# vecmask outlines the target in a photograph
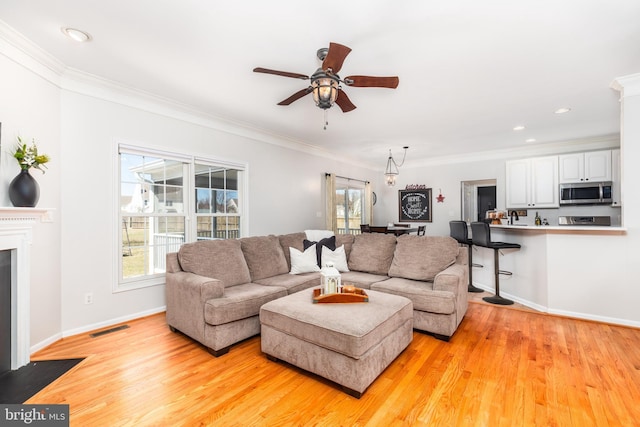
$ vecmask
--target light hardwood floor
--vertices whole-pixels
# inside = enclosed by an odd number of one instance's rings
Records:
[[[85,360],[26,403],[70,404],[71,426],[314,426],[418,426],[640,426],[640,330],[548,315],[529,311],[471,303],[466,317],[449,344],[415,331],[413,342],[382,374],[358,400],[342,392],[337,386],[285,363],[272,363],[261,353],[259,336],[235,345],[227,355],[216,358],[186,336],[169,332],[163,313],[128,323],[130,328],[95,338],[84,335],[66,338],[35,354],[33,360],[87,356]]]

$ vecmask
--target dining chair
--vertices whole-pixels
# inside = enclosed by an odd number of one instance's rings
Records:
[[[370,225],[368,224],[361,224],[360,227],[361,233],[369,233],[371,232]]]
[[[418,225],[417,235],[420,236],[424,236],[426,233],[426,226],[424,225],[420,225],[419,227]]]

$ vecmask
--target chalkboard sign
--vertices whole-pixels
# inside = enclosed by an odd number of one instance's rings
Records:
[[[399,190],[399,222],[432,222],[432,215],[431,211],[432,203],[432,188],[427,189],[405,190]]]

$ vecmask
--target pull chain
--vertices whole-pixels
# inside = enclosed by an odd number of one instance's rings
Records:
[[[326,130],[327,129],[328,121],[328,109],[324,109],[324,128],[322,129]]]

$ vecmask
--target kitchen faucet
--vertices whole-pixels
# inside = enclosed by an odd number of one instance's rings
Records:
[[[517,212],[516,210],[512,210],[510,213],[510,225],[514,225],[514,214],[515,216],[515,220],[518,221],[519,221],[519,217]]]

